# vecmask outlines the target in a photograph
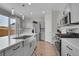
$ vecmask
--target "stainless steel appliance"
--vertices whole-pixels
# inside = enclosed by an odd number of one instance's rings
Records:
[[[61,56],[61,42],[60,37],[56,36],[54,37],[56,38],[55,45]]]
[[[64,17],[60,20],[60,24],[63,25],[71,24],[71,12],[66,13],[68,14],[64,14]]]

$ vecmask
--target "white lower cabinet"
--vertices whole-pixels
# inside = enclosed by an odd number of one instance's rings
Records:
[[[79,49],[75,47],[71,47],[73,48],[71,54],[73,56],[79,56]]]
[[[64,56],[79,56],[79,49],[74,45],[70,43],[63,39],[62,41],[61,48],[61,55]]]
[[[69,54],[69,50],[67,48],[68,45],[67,42],[66,43],[63,39],[62,41],[61,48],[61,55],[63,56],[67,56]]]
[[[22,42],[19,43],[5,50],[5,56],[19,56],[23,54],[22,50],[23,52],[22,47]]]
[[[18,49],[15,53],[14,56],[24,56],[23,49],[24,48],[22,48]]]
[[[4,52],[2,50],[0,53],[0,56],[3,56],[4,54]]]
[[[23,47],[22,42],[18,44],[20,45],[18,46],[19,48],[17,50],[15,49],[16,50],[14,54],[14,56],[23,56],[24,52],[23,54]]]
[[[36,39],[33,38],[32,41],[29,42],[29,50],[28,54],[31,55],[32,55],[36,46]]]
[[[36,40],[33,36],[32,38],[29,38],[23,41],[13,45],[13,46],[7,48],[2,52],[0,52],[0,56],[4,56],[2,55],[7,56],[31,56],[36,46]]]
[[[36,42],[37,42],[35,38],[33,36],[32,38],[28,38],[28,39],[24,41],[23,50],[23,56],[31,56],[36,46]]]
[[[24,56],[29,56],[30,55],[29,52],[30,51],[29,48],[30,50],[29,45],[29,41],[24,41],[24,46],[23,51],[24,49],[23,53],[24,51]]]

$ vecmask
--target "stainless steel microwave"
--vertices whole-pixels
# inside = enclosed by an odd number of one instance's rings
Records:
[[[69,12],[61,19],[60,24],[63,25],[71,24],[71,12]]]

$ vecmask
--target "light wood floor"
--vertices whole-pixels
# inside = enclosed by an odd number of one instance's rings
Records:
[[[53,45],[48,42],[42,41],[38,41],[37,46],[33,54],[33,55],[40,56],[58,56],[59,55],[57,50],[54,45]]]

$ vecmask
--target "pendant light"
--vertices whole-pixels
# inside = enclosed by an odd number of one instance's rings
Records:
[[[14,10],[15,12],[14,8],[12,8],[11,13],[13,16],[14,14]]]
[[[22,15],[22,19],[24,20],[24,15]]]
[[[28,3],[28,5],[31,5],[31,3]]]

